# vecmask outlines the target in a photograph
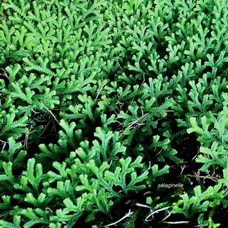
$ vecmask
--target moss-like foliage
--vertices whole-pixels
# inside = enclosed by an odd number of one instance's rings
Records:
[[[64,228],[77,227],[107,227],[111,226],[126,227],[165,227],[172,224],[206,227],[217,227],[221,224],[225,224],[226,212],[228,205],[228,88],[227,84],[228,74],[227,68],[228,64],[228,9],[226,0],[201,0],[197,1],[171,0],[152,0],[101,1],[67,0],[56,1],[40,0],[33,1],[23,0],[0,0],[0,181],[0,227],[37,227]]]

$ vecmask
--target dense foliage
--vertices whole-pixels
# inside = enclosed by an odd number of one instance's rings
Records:
[[[8,228],[31,227],[106,227],[114,225],[121,227],[164,227],[171,224],[176,224],[205,227],[216,227],[226,222],[228,203],[228,70],[228,6],[226,0],[149,0],[97,0],[93,1],[75,0],[50,1],[46,0],[6,0],[0,2],[0,200],[0,227]]]

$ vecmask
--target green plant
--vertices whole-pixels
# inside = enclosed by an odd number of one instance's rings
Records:
[[[227,84],[228,37],[227,30],[227,0],[209,1],[158,0],[94,1],[75,0],[49,1],[8,0],[0,2],[0,187],[0,227],[64,227],[85,226],[98,227],[113,223],[120,226],[157,225],[176,219],[175,214],[183,216],[195,225],[216,227],[222,220],[215,222],[218,207],[227,208],[227,151],[228,147],[227,122],[227,107],[228,103]],[[157,186],[162,183],[171,184],[182,183],[183,188],[161,189]],[[155,217],[154,212],[159,212]]]

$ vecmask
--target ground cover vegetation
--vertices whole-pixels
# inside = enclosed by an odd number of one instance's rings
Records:
[[[75,0],[38,0],[34,1],[22,0],[3,0],[0,5],[0,226],[5,228],[34,227],[66,228],[75,227],[199,227],[225,227],[228,204],[228,95],[227,91],[228,67],[228,7],[227,0],[125,0],[97,0],[93,1]]]

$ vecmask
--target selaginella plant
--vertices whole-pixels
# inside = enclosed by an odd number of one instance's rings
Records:
[[[178,222],[177,214],[186,219],[186,223],[204,226],[216,227],[224,220],[216,221],[216,208],[227,209],[228,134],[227,55],[228,51],[227,16],[227,0],[209,1],[158,0],[94,1],[74,0],[48,1],[8,0],[0,2],[0,201],[0,227],[65,227],[102,226],[145,227],[165,223],[169,224]],[[161,189],[160,184],[169,182],[177,183],[182,180],[183,189]],[[208,184],[201,180],[209,179],[213,182]],[[198,174],[192,176],[191,170]]]

